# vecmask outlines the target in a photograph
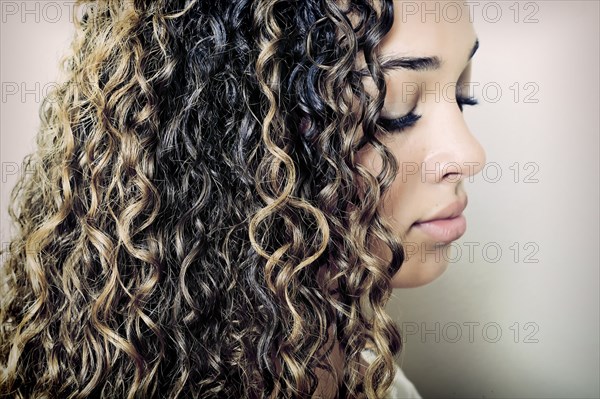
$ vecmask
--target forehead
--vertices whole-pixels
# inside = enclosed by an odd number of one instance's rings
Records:
[[[383,39],[380,45],[380,51],[382,55],[411,56],[437,56],[447,63],[463,63],[467,60],[476,37],[467,6],[461,1],[402,1],[394,0],[394,21],[391,29]]]

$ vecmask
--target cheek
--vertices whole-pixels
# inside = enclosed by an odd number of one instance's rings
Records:
[[[399,171],[394,182],[382,199],[382,204],[380,210],[380,214],[393,229],[395,235],[404,240],[405,235],[414,221],[414,197],[415,191],[411,189],[410,181]]]
[[[397,160],[398,166],[398,171],[392,184],[387,191],[382,200],[382,204],[381,213],[394,228],[395,233],[402,239],[413,223],[419,218],[423,201],[426,196],[426,187],[422,184],[420,176],[421,152],[405,140],[397,140],[396,142],[388,143],[388,147]]]
[[[396,158],[398,162],[398,173],[394,181],[382,200],[380,212],[393,231],[401,240],[407,256],[400,269],[392,278],[391,284],[393,288],[400,288],[417,287],[430,283],[442,274],[448,266],[447,255],[449,248],[445,246],[436,246],[425,242],[417,235],[411,234],[410,227],[414,221],[423,216],[423,205],[431,201],[426,183],[421,179],[421,169],[426,151],[426,143],[419,143],[405,136],[390,136],[384,143]],[[368,147],[358,153],[356,158],[358,163],[369,170],[372,175],[376,176],[381,170],[381,159],[373,147]],[[391,260],[391,253],[388,247],[379,242],[372,249],[374,254],[387,261]]]

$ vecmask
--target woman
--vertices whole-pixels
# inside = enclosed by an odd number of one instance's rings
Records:
[[[483,151],[467,129],[461,113],[463,105],[476,102],[465,94],[476,38],[468,17],[453,21],[406,17],[405,3],[375,0],[341,1],[328,0],[146,1],[105,0],[77,2],[83,9],[70,55],[64,59],[65,80],[42,105],[43,122],[36,153],[26,159],[28,171],[13,190],[10,214],[18,229],[5,256],[0,304],[0,394],[7,397],[130,398],[384,397],[397,394],[419,396],[393,361],[402,348],[398,329],[384,309],[393,288],[426,284],[445,270],[438,254],[465,231],[463,178],[478,172],[484,161]],[[432,87],[451,87],[433,97]]]

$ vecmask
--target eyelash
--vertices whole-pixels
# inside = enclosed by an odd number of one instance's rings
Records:
[[[398,118],[390,119],[379,117],[378,124],[383,128],[389,132],[399,132],[404,130],[414,125],[422,116],[414,113],[416,106],[408,113]]]
[[[465,96],[457,95],[456,98],[457,103],[462,113],[463,109],[463,105],[468,105],[473,106],[478,104],[478,100],[474,97],[470,96]]]
[[[413,111],[416,109],[416,105],[409,113],[398,118],[390,119],[380,117],[377,124],[389,132],[400,132],[412,126],[420,119],[422,115],[417,114]],[[461,112],[463,111],[463,106],[468,105],[472,106],[478,104],[478,100],[474,97],[457,95],[456,100],[458,106]]]

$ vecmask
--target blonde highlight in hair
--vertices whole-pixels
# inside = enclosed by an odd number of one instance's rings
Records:
[[[9,213],[18,230],[3,255],[0,291],[0,397],[29,398],[55,397],[76,398],[309,398],[317,392],[321,369],[337,383],[334,398],[383,398],[394,377],[394,357],[401,349],[400,333],[384,309],[391,292],[390,279],[403,261],[402,246],[379,213],[381,199],[397,174],[396,160],[378,138],[376,122],[386,91],[376,47],[392,24],[392,1],[362,0],[344,3],[331,0],[236,0],[221,2],[195,0],[79,0],[71,52],[62,62],[64,81],[42,102],[36,152],[25,158],[26,171],[12,191]],[[382,172],[375,177],[355,161],[355,153],[367,144],[372,146],[382,159]],[[378,93],[367,94],[356,61],[363,55]],[[368,343],[378,354],[363,376],[359,371],[360,355]],[[346,360],[340,375],[331,359],[331,341],[340,342]],[[377,242],[388,246],[394,258],[387,263],[371,252]]]

